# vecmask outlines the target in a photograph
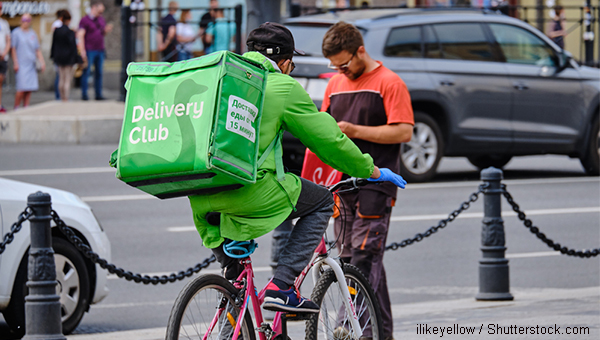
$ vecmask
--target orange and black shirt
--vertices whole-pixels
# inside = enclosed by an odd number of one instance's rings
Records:
[[[321,111],[327,111],[338,121],[345,121],[355,124],[369,126],[377,126],[389,124],[405,123],[414,125],[414,117],[409,92],[403,80],[396,74],[378,62],[380,66],[374,70],[364,74],[352,81],[343,74],[338,74],[330,80],[326,89]],[[373,157],[375,165],[388,168],[396,173],[399,173],[399,160],[400,144],[380,144],[358,139],[353,139],[354,143],[358,146],[363,153],[368,153]],[[397,189],[393,184],[387,183],[374,190],[385,192],[389,196],[395,197]]]

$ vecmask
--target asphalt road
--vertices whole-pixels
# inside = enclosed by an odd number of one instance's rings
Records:
[[[182,270],[194,265],[210,255],[210,251],[202,247],[200,238],[194,230],[191,213],[187,199],[128,199],[126,195],[139,195],[143,193],[117,180],[108,168],[108,160],[116,145],[79,146],[10,145],[0,145],[0,177],[64,189],[78,194],[91,206],[111,240],[113,264],[134,272],[156,274]],[[586,177],[577,160],[556,156],[516,157],[505,169],[505,182],[514,198],[533,221],[549,238],[573,248],[596,248],[600,246],[600,181],[598,177]],[[392,302],[398,304],[474,297],[478,290],[478,261],[481,255],[480,242],[482,203],[478,200],[467,212],[467,218],[460,218],[429,238],[403,249],[388,252],[385,259]],[[505,215],[507,255],[509,259],[511,290],[538,290],[548,288],[600,287],[600,259],[581,259],[557,255],[535,237],[513,216]],[[400,191],[393,215],[388,242],[399,241],[424,231],[455,209],[475,191],[479,183],[479,172],[464,159],[443,159],[439,174],[432,183],[408,185],[407,189]],[[166,326],[172,304],[185,282],[154,286],[146,286],[111,277],[109,281],[110,295],[86,314],[76,333],[89,333],[160,327]],[[269,275],[270,237],[266,236],[257,240],[260,246],[253,258],[258,285],[264,285]],[[39,170],[27,176],[17,170]],[[46,169],[80,169],[67,174],[66,170],[50,171]],[[309,295],[311,280],[307,280],[305,295]],[[6,328],[0,316],[0,333]],[[503,201],[503,211],[509,211],[507,204]]]

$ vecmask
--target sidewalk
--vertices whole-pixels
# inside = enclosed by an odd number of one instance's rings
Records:
[[[520,339],[598,339],[600,335],[600,287],[571,289],[516,289],[512,292],[515,301],[495,302],[476,301],[475,298],[393,305],[394,325],[395,329],[394,336],[397,340],[450,339],[503,339],[507,338]],[[139,330],[93,334],[69,335],[68,340],[156,340],[165,338],[165,327]],[[289,323],[289,337],[296,340],[304,338],[304,322]]]
[[[67,102],[55,101],[53,92],[37,92],[32,94],[32,104],[28,107],[15,110],[10,110],[5,114],[0,114],[0,143],[34,143],[79,144],[118,143],[122,122],[124,103],[117,100],[119,96],[119,92],[105,90],[107,100],[99,101],[92,100],[88,101],[74,100]],[[10,93],[3,93],[3,105],[10,108],[14,98]],[[77,96],[77,91],[73,91],[73,97]]]

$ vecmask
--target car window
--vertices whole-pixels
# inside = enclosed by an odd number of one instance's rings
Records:
[[[388,56],[397,57],[420,58],[422,57],[421,44],[421,26],[413,26],[409,27],[392,28],[387,40],[384,51],[384,55]]]
[[[290,25],[287,25],[288,29],[292,32],[293,38],[294,36],[295,47],[303,51],[308,55],[313,56],[322,56],[322,44],[323,38],[330,26],[327,25],[323,26]]]
[[[435,33],[442,47],[442,52],[443,58],[448,59],[473,60],[478,61],[494,61],[491,47],[487,40],[481,25],[478,23],[451,23],[449,24],[439,24],[433,25]]]
[[[438,59],[442,57],[441,49],[437,38],[434,32],[432,27],[428,25],[423,26],[424,45],[425,49],[424,53],[426,58],[434,58]]]
[[[527,64],[543,66],[555,66],[555,54],[551,47],[541,39],[530,32],[524,29],[514,26],[502,24],[488,24],[508,63]]]

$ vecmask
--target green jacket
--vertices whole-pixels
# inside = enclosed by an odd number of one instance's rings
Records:
[[[299,83],[288,75],[282,74],[273,62],[257,52],[248,52],[243,56],[265,66],[269,71],[266,87],[262,118],[260,123],[259,150],[259,158],[281,129],[289,131],[322,160],[336,169],[351,176],[363,178],[370,177],[374,169],[373,161],[370,155],[362,153],[359,149],[339,128],[335,120],[327,112],[319,112],[309,96]],[[284,180],[278,181],[275,172],[275,152],[271,152],[258,171],[257,182],[235,190],[206,195],[189,196],[195,225],[206,247],[214,248],[220,245],[224,238],[241,241],[257,238],[269,232],[286,220],[296,205],[301,189],[301,182],[298,176],[286,172]],[[220,226],[211,226],[205,219],[206,214],[213,211],[222,213]]]

